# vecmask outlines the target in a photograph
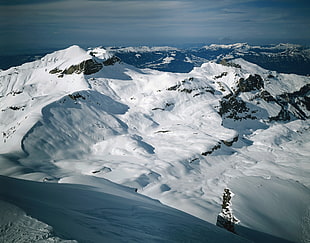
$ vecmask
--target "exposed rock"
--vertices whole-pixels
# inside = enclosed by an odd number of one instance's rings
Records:
[[[75,93],[77,94],[71,94],[67,95],[70,96],[68,97],[75,101],[80,98],[84,100],[87,99],[79,93]]]
[[[14,90],[6,94],[6,96],[10,95],[14,96],[22,93],[24,92],[22,90],[18,90],[14,91]],[[3,97],[3,96],[2,95],[2,97]]]
[[[261,98],[267,102],[276,102],[276,100],[268,91],[264,90],[260,92],[260,94],[255,98]]]
[[[152,108],[153,111],[158,110],[164,111],[166,109],[157,107],[156,108]]]
[[[186,88],[179,90],[181,92],[190,93],[195,89],[191,89]]]
[[[240,77],[238,85],[240,91],[243,92],[247,92],[252,91],[259,90],[263,88],[264,88],[264,82],[261,76],[257,74],[253,75],[255,76],[251,75],[246,79]]]
[[[193,88],[189,88],[191,87],[191,83],[194,79],[193,78],[189,78],[188,81],[186,80],[181,81],[181,83],[179,83],[166,89],[166,90],[171,91],[177,91],[179,92],[191,94],[194,91],[198,91],[198,93],[193,94],[193,97],[195,97],[199,95],[201,95],[207,92],[214,94],[215,92],[215,90],[211,87],[210,86],[202,87],[196,88],[198,87]],[[187,87],[180,88],[186,83],[187,83]]]
[[[214,146],[211,150],[201,153],[201,155],[206,156],[213,153],[214,151],[220,149],[221,148],[221,144],[219,142],[218,144]]]
[[[282,107],[282,108],[278,114],[277,116],[271,117],[268,119],[271,121],[289,121],[291,118],[290,114],[286,109]]]
[[[285,104],[289,104],[291,105],[293,109],[291,111],[295,110],[294,111],[294,116],[295,116],[300,119],[306,119],[310,117],[310,112],[309,114],[310,108],[310,84],[306,84],[308,85],[303,86],[300,90],[292,93],[286,93],[281,95],[277,97],[279,101]]]
[[[111,56],[113,57],[107,59],[107,60],[103,62],[103,65],[106,66],[114,65],[116,63],[121,61],[121,59],[115,56]]]
[[[166,89],[169,91],[176,91],[181,85],[182,84],[179,84],[172,86]]]
[[[59,77],[63,77],[64,73],[65,74],[82,73],[86,75],[89,75],[98,72],[103,66],[102,64],[92,59],[89,59],[84,61],[79,64],[70,66],[70,67],[64,70],[61,70],[57,68],[55,68],[49,71],[50,74],[53,74],[60,73]]]
[[[260,103],[261,99],[267,102],[273,102],[281,107],[280,112],[276,115],[272,117],[269,117],[269,121],[287,121],[295,118],[304,120],[310,118],[310,84],[307,84],[300,88],[300,90],[290,93],[286,93],[279,95],[275,97],[271,95],[268,91],[264,89],[264,82],[260,75],[256,74],[255,75],[251,75],[246,79],[240,78],[238,85],[238,89],[233,93],[224,96],[220,102],[219,111],[218,113],[220,114],[222,118],[227,118],[235,120],[251,119],[254,120],[258,118],[252,114],[259,112],[260,107],[257,111],[249,108],[253,106],[253,104],[247,104],[241,97],[239,92],[259,91],[248,101],[254,101],[256,98],[256,106]]]
[[[84,75],[89,75],[97,72],[101,69],[103,65],[100,63],[99,63],[92,59],[88,59],[77,65],[73,65],[71,66],[67,69],[62,72],[62,74],[82,73],[86,74]]]
[[[237,136],[235,137],[231,140],[221,140],[222,142],[223,143],[227,146],[232,146],[233,144],[234,143],[238,141],[238,137],[240,136]]]
[[[174,103],[166,103],[164,108],[160,108],[158,107],[152,109],[153,111],[158,110],[165,111],[168,107],[170,109],[174,107]]]
[[[25,106],[11,106],[7,108],[9,108],[9,109],[13,110],[17,111],[15,110],[21,110],[19,109],[24,110]]]
[[[228,72],[225,72],[221,73],[221,74],[214,77],[214,79],[218,79],[223,77],[226,76],[227,76]]]
[[[220,61],[220,65],[221,63],[222,65],[236,68],[241,68],[241,65],[231,62],[229,62],[225,59],[223,59]]]
[[[226,96],[220,101],[220,105],[219,114],[223,117],[228,118],[236,120],[249,119],[247,118],[253,119],[257,119],[249,113],[250,109],[247,107],[245,102],[239,97],[233,94],[230,94]]]
[[[49,71],[50,75],[51,74],[61,73],[63,71],[57,68],[55,68]]]
[[[168,133],[172,131],[169,130],[161,130],[156,132],[154,133]]]
[[[235,224],[239,223],[239,220],[234,216],[233,215],[231,207],[231,201],[233,194],[227,187],[224,191],[222,201],[222,208],[220,214],[218,215],[216,225],[229,231],[235,233]]]

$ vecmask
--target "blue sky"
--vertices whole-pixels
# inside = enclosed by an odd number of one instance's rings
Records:
[[[245,42],[260,44],[286,42],[310,44],[310,0],[304,0],[171,0],[166,1],[162,0],[117,0],[111,1],[99,0],[0,0],[0,53],[25,53],[40,50],[66,47],[73,44],[77,44],[84,47],[101,45],[105,46],[112,45],[179,45],[189,43],[224,43]]]

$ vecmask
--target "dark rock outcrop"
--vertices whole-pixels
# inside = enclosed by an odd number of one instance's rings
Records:
[[[89,60],[86,60],[77,65],[73,65],[71,66],[67,69],[62,72],[62,74],[67,74],[80,73],[84,73],[85,75],[89,75],[97,72],[101,69],[103,65],[92,59],[87,59]]]
[[[221,142],[227,146],[229,146],[229,147],[233,145],[234,143],[238,141],[239,136],[238,135],[231,140],[221,140]]]
[[[103,65],[104,64],[99,63],[96,61],[92,59],[89,59],[84,61],[79,64],[70,66],[70,67],[64,70],[61,70],[57,68],[55,68],[49,71],[50,74],[54,74],[58,73],[61,75],[58,77],[61,77],[66,74],[67,75],[75,73],[79,74],[80,73],[84,73],[82,74],[89,75],[95,73],[102,69]]]
[[[233,215],[231,207],[231,200],[233,195],[230,190],[226,188],[224,191],[222,201],[222,208],[220,214],[218,215],[216,225],[229,231],[233,233],[237,233],[235,231],[235,224],[236,224],[240,221],[234,216]]]
[[[305,119],[309,118],[310,104],[310,84],[306,84],[308,85],[303,86],[300,90],[292,93],[286,93],[279,96],[277,98],[279,101],[279,103],[282,103],[282,107],[290,105],[290,112],[297,118],[301,119]]]
[[[242,99],[234,94],[230,94],[226,96],[220,101],[220,105],[219,114],[224,118],[228,118],[236,120],[251,119],[256,119],[256,117],[252,116],[250,110]]]
[[[289,121],[291,118],[290,114],[283,106],[280,111],[277,116],[271,117],[268,119],[271,121]]]
[[[276,102],[276,100],[268,91],[264,90],[260,92],[260,94],[255,98],[262,98],[264,101],[269,102]]]
[[[222,65],[236,68],[241,68],[241,65],[231,62],[229,62],[225,59],[223,59],[220,61],[220,65],[221,63]]]
[[[206,156],[213,153],[216,149],[217,150],[221,148],[221,144],[219,143],[215,145],[211,150],[201,153],[201,155]]]
[[[253,75],[250,75],[247,79],[241,78],[240,79],[238,85],[240,91],[243,92],[248,92],[262,89],[263,87],[264,89],[264,82],[261,76],[257,74]]]
[[[121,59],[115,56],[111,56],[113,57],[109,58],[105,61],[103,63],[104,66],[108,66],[113,65],[118,62],[121,62]]]
[[[226,76],[227,76],[228,72],[225,72],[221,73],[221,74],[214,77],[214,79],[218,79],[223,77]]]

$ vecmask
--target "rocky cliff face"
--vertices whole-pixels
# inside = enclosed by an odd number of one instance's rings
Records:
[[[57,68],[50,70],[49,74],[54,74],[58,73],[61,75],[59,76],[68,75],[75,73],[79,74],[82,73],[86,75],[89,75],[98,72],[103,66],[103,64],[96,61],[92,59],[89,59],[84,61],[79,64],[70,66],[70,67],[64,70],[61,70]]]
[[[220,102],[219,114],[224,118],[236,120],[253,119],[251,120],[263,118],[256,115],[256,113],[262,112],[264,108],[261,105],[262,102],[267,103],[270,105],[278,107],[278,112],[277,114],[266,117],[269,121],[286,121],[294,119],[306,119],[310,117],[310,85],[308,84],[301,87],[300,90],[293,92],[285,92],[278,95],[276,94],[272,95],[269,91],[265,89],[265,83],[269,82],[269,78],[264,78],[257,74],[252,74],[247,78],[240,78],[234,91],[222,98]],[[244,97],[250,97],[249,99]]]

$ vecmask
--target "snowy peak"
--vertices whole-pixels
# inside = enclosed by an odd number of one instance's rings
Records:
[[[107,48],[108,50],[112,52],[114,51],[128,53],[140,53],[157,52],[162,52],[175,51],[179,51],[179,49],[177,48],[166,46],[159,46],[153,47],[145,46],[142,46],[138,47],[111,47]]]
[[[112,57],[112,54],[102,47],[97,47],[93,48],[89,48],[87,52],[89,54],[92,56],[93,56],[104,61]]]
[[[74,45],[62,50],[56,51],[50,54],[48,54],[42,59],[51,60],[60,60],[64,63],[69,63],[69,65],[75,64],[87,59],[91,58],[91,56],[85,50],[80,47],[76,45]]]
[[[41,109],[65,96],[81,90],[88,90],[90,87],[85,75],[89,75],[97,72],[101,70],[103,66],[112,65],[120,60],[111,55],[101,48],[97,48],[88,52],[75,45],[63,50],[57,51],[47,55],[39,60],[32,62],[0,72],[0,107],[1,111],[0,116],[2,127],[3,138],[1,148],[2,153],[15,147],[15,151],[20,151],[19,143],[25,134],[38,120],[42,115]],[[10,138],[15,135],[15,139]]]
[[[87,52],[78,46],[77,45],[73,45],[64,50],[56,51],[50,54],[47,54],[45,57],[41,58],[41,62],[56,69],[56,68],[60,70],[64,70],[68,68],[73,65],[76,65],[84,61],[93,58]]]
[[[237,43],[233,44],[228,44],[224,45],[223,43],[222,45],[216,44],[212,44],[208,46],[204,46],[203,48],[205,48],[207,50],[211,50],[228,49],[245,49],[245,50],[250,48],[251,47],[247,44],[249,43]]]
[[[86,53],[86,51],[77,46],[72,46],[62,51],[56,52],[53,54],[45,56],[48,60],[52,59],[57,63],[53,69],[48,72],[54,74],[59,74],[59,77],[63,77],[63,75],[77,73],[77,74],[82,73],[88,75],[98,72],[103,66],[112,65],[116,63],[116,62],[120,62],[120,59],[112,55],[104,49],[99,47],[93,49],[89,49]]]

